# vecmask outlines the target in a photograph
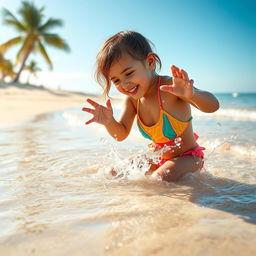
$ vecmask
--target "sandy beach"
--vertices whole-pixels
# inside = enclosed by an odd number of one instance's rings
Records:
[[[14,84],[7,85],[5,84],[0,84],[0,126],[13,125],[30,119],[39,114],[51,112],[73,107],[78,107],[82,106],[85,102],[88,95],[82,93],[60,90],[47,89],[47,88],[30,85]]]

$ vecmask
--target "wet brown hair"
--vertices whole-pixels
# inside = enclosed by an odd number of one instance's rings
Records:
[[[123,53],[127,53],[137,60],[144,61],[147,57],[149,53],[153,53],[156,59],[156,62],[159,66],[160,69],[162,65],[161,61],[158,55],[152,52],[153,43],[138,32],[125,30],[127,31],[122,31],[114,35],[107,39],[100,50],[97,55],[96,62],[96,68],[95,77],[98,82],[104,90],[103,95],[107,97],[110,90],[111,85],[111,81],[109,77],[109,71],[111,64],[112,66],[113,61],[117,60],[121,57]]]

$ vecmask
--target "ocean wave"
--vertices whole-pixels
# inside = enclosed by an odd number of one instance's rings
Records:
[[[67,122],[69,126],[75,126],[80,127],[84,126],[85,122],[86,122],[86,118],[80,114],[75,112],[68,111],[64,111],[63,113],[62,111],[62,116]]]
[[[223,139],[217,138],[211,138],[207,137],[205,140],[202,136],[200,139],[200,144],[204,145],[207,149],[210,152],[214,150],[228,151],[231,153],[242,155],[250,157],[256,157],[256,146],[248,140],[238,141],[236,137],[230,135],[230,138]],[[85,121],[89,118],[77,112],[65,111],[62,114],[62,116],[66,121],[69,126],[82,127],[95,132],[102,135],[106,134],[105,128],[101,125],[94,123],[90,124],[89,126],[85,126]],[[147,145],[149,141],[145,140],[141,135],[136,126],[136,124],[134,124],[129,135],[128,140],[131,143],[136,143],[143,144]],[[236,113],[238,114],[240,119],[244,118],[244,120],[251,120],[256,121],[256,113],[254,113],[250,116],[247,114],[242,115],[243,112],[241,110]],[[217,115],[220,116],[227,115],[229,112],[230,116],[234,118],[236,117],[233,112],[233,109],[231,113],[227,110],[220,110],[221,113]],[[200,113],[199,111],[196,113]]]
[[[230,139],[222,140],[218,139],[212,140],[201,140],[201,144],[206,147],[207,151],[206,150],[206,154],[211,154],[216,151],[217,152],[224,152],[242,156],[256,158],[256,146],[253,144],[237,142],[235,138],[231,137]]]
[[[228,108],[224,109],[220,109],[214,113],[204,113],[196,109],[193,109],[193,115],[197,117],[209,117],[217,119],[226,119],[238,121],[256,121],[256,109],[254,108],[231,108]]]

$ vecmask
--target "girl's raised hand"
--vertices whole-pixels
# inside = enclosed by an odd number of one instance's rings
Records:
[[[110,100],[107,101],[106,106],[106,107],[101,105],[94,101],[88,98],[87,101],[89,104],[93,106],[93,108],[89,108],[85,107],[81,110],[89,113],[93,115],[93,118],[89,120],[85,123],[87,125],[93,122],[96,122],[100,124],[105,125],[109,123],[113,117],[113,111],[112,106]]]
[[[192,97],[194,93],[193,80],[189,80],[188,74],[182,69],[180,69],[177,67],[173,65],[171,66],[171,70],[173,77],[173,84],[171,85],[163,85],[159,88],[163,91],[166,91],[171,93],[179,97],[183,97],[188,99],[192,98]]]

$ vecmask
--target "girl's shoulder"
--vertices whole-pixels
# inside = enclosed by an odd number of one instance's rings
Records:
[[[161,76],[161,85],[172,85],[173,83],[172,77],[168,76]]]
[[[173,94],[170,93],[165,91],[160,91],[160,94],[164,101],[166,100],[169,101],[173,101],[178,100],[178,97]],[[172,77],[168,76],[161,76],[161,85],[171,85],[173,84],[173,80]]]
[[[191,115],[190,105],[182,99],[179,97],[171,93],[164,91],[160,91],[162,105],[164,110],[170,114],[175,117],[179,120],[188,120]],[[172,77],[167,76],[163,76],[161,81],[161,85],[172,85],[173,83]]]
[[[137,100],[134,99],[128,96],[126,96],[124,100],[125,105],[128,106],[132,107],[137,113]]]

